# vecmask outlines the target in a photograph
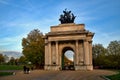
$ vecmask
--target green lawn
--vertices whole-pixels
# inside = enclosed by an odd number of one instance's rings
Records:
[[[23,68],[23,66],[21,65],[0,65],[0,70],[22,70]],[[0,76],[2,76],[13,75],[13,72],[0,72]]]
[[[13,75],[13,72],[0,72],[0,76],[4,76]]]
[[[23,68],[23,66],[21,65],[0,65],[0,70],[22,70]]]
[[[113,75],[109,76],[105,76],[111,80],[120,80],[120,71],[118,71],[118,74]]]

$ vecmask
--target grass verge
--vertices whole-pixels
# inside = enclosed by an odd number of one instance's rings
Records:
[[[0,72],[0,76],[4,76],[13,75],[13,72]]]
[[[21,65],[0,65],[0,70],[22,70],[23,68],[23,66]]]
[[[118,74],[108,76],[104,76],[110,79],[111,80],[120,80],[120,71],[119,69]]]

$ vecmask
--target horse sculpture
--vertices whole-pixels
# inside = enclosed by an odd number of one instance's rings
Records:
[[[60,17],[59,22],[60,20],[61,24],[70,23],[74,23],[74,21],[76,17],[76,15],[75,17],[73,13],[70,12],[72,11],[67,11],[67,9],[66,9],[62,12],[65,14],[61,14]]]

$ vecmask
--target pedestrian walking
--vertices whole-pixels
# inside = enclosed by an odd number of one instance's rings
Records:
[[[27,68],[24,64],[23,68],[24,74],[26,74]]]

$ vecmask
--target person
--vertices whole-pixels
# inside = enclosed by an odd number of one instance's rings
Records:
[[[24,74],[26,74],[26,70],[27,68],[24,64],[23,68]]]
[[[31,68],[32,72],[33,70],[33,65]]]
[[[27,73],[28,75],[30,71],[30,70],[28,66],[26,69]]]

